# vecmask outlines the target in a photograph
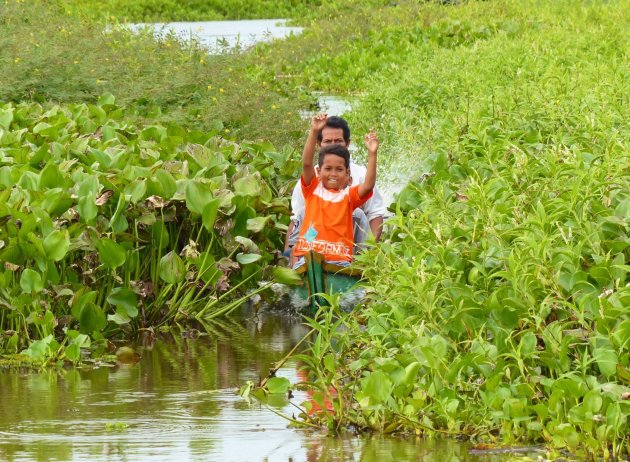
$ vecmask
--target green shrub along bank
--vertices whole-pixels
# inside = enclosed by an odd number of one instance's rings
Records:
[[[418,25],[418,43],[393,67],[366,77],[361,86],[366,98],[350,116],[357,126],[378,119],[385,139],[383,150],[401,170],[414,170],[413,179],[397,197],[384,242],[357,258],[365,274],[370,303],[351,314],[339,314],[336,321],[323,311],[312,325],[317,332],[308,355],[299,356],[310,372],[319,406],[330,400],[334,411],[304,413],[306,420],[335,429],[350,426],[387,432],[413,432],[426,435],[457,435],[492,444],[542,443],[585,459],[627,457],[630,447],[630,264],[630,139],[628,2],[505,2],[469,3],[441,9],[442,38],[422,39],[433,26]],[[359,44],[347,53],[370,53]]]
[[[274,261],[274,251],[281,245],[288,212],[287,190],[296,166],[288,157],[290,151],[278,152],[268,144],[235,144],[211,133],[191,131],[172,124],[144,125],[126,114],[111,95],[105,95],[94,105],[0,104],[0,307],[1,349],[10,354],[22,351],[37,361],[81,360],[81,350],[101,353],[105,339],[129,334],[138,329],[209,318],[227,313],[246,299],[263,275],[263,269]]]

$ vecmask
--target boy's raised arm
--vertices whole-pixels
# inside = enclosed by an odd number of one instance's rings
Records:
[[[311,127],[304,148],[302,160],[302,177],[306,186],[310,185],[311,181],[315,177],[314,158],[315,149],[318,136],[325,126],[327,118],[327,114],[317,114],[311,118]]]
[[[360,198],[362,198],[369,194],[374,188],[376,179],[377,154],[379,143],[378,138],[373,129],[371,129],[369,133],[365,135],[365,145],[368,150],[368,162],[366,174],[364,182],[359,185],[358,192]]]

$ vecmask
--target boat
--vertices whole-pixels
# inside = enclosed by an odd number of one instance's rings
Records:
[[[314,314],[320,306],[328,306],[328,301],[320,294],[329,294],[344,293],[352,291],[354,287],[361,277],[361,272],[355,269],[336,265],[326,262],[324,256],[312,250],[310,250],[304,257],[306,262],[295,270],[304,277],[306,291],[302,289],[299,295],[305,299],[310,313]]]

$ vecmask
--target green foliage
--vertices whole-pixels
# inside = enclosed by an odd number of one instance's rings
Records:
[[[13,352],[28,345],[26,353],[39,362],[64,358],[76,362],[81,359],[81,349],[100,351],[103,337],[181,319],[221,315],[233,309],[245,300],[242,291],[260,279],[263,268],[273,260],[272,252],[281,245],[280,231],[287,221],[288,199],[278,197],[278,191],[285,191],[296,165],[289,152],[277,153],[269,145],[248,144],[245,148],[213,135],[149,121],[146,125],[118,106],[112,95],[102,95],[99,105],[0,104],[3,126],[0,130],[0,170],[3,176],[0,195],[0,329],[15,332],[1,347]],[[75,336],[55,329],[61,319]],[[249,238],[257,235],[258,245]],[[244,219],[242,226],[231,225]]]
[[[362,29],[364,40],[330,51],[331,73],[300,72],[300,62],[292,70],[309,85],[362,92],[366,95],[350,116],[353,128],[375,123],[383,138],[384,170],[416,171],[393,205],[385,241],[356,259],[364,273],[371,304],[350,315],[339,313],[336,323],[322,315],[312,325],[316,332],[309,355],[300,355],[318,394],[315,404],[329,400],[332,410],[304,414],[306,420],[335,429],[348,425],[385,432],[410,430],[420,434],[464,435],[488,443],[543,442],[554,448],[569,448],[589,457],[617,457],[627,452],[629,428],[628,347],[630,243],[628,181],[630,145],[627,50],[627,1],[596,4],[525,2],[468,2],[455,6],[423,5],[399,25],[376,19],[383,27]],[[344,60],[358,67],[352,74]],[[386,43],[382,50],[375,46],[375,40]],[[321,53],[309,65],[322,61]]]

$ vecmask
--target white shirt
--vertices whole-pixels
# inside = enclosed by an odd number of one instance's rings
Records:
[[[377,217],[382,217],[386,214],[386,209],[383,202],[383,197],[376,186],[373,191],[373,196],[360,207],[366,215],[369,221]],[[292,214],[290,219],[294,220],[298,218],[302,219],[305,211],[305,201],[302,192],[299,179],[292,193],[291,204]],[[350,164],[350,169],[352,181],[351,186],[357,185],[365,181],[365,176],[367,171],[365,167],[355,164],[351,159]]]

